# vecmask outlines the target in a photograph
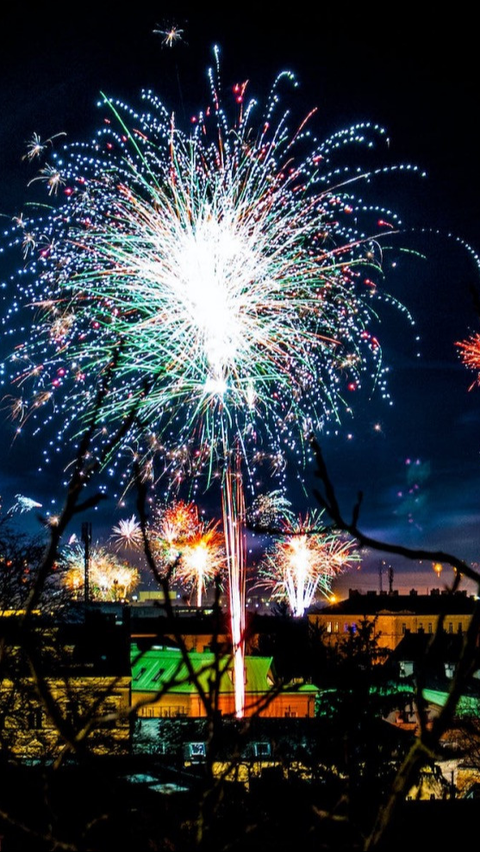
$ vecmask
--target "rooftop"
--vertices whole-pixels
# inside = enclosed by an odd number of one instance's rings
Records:
[[[220,693],[234,693],[233,674],[233,660],[229,657],[219,658],[211,652],[188,652],[188,658],[193,671],[193,679],[181,650],[174,648],[155,646],[143,651],[134,643],[131,651],[132,673],[132,690],[140,692],[150,691],[158,692],[168,684],[168,693],[190,693],[195,686],[192,680],[197,677],[202,688],[209,693],[212,679],[218,670],[220,679]],[[274,687],[275,681],[272,657],[245,656],[245,693],[264,693]],[[315,687],[308,684],[303,684],[295,687],[295,691],[317,691]]]
[[[465,591],[458,591],[454,593],[437,589],[432,589],[429,595],[419,594],[413,588],[408,595],[401,595],[394,591],[382,593],[371,591],[364,593],[354,589],[350,589],[348,598],[320,609],[311,608],[310,614],[335,615],[377,615],[381,613],[406,613],[428,615],[437,615],[441,613],[447,613],[453,615],[468,615],[473,612],[475,604],[475,598],[467,595]]]

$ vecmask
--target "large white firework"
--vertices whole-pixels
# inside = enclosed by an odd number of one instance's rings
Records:
[[[370,328],[383,277],[383,239],[401,226],[396,215],[355,196],[352,188],[379,173],[408,166],[371,169],[339,164],[347,149],[363,146],[368,152],[386,137],[382,127],[360,123],[319,143],[310,132],[313,114],[298,123],[280,105],[280,89],[285,82],[297,86],[292,73],[280,73],[259,119],[257,102],[247,99],[246,83],[234,88],[235,114],[230,120],[221,103],[218,66],[210,73],[211,103],[195,117],[190,130],[183,131],[153,92],[144,92],[145,110],[137,113],[121,103],[104,98],[105,122],[90,144],[67,144],[61,153],[50,151],[56,135],[33,149],[50,157],[30,183],[46,186],[50,207],[48,215],[16,217],[16,243],[27,259],[6,322],[13,325],[22,305],[32,311],[28,335],[13,352],[11,410],[20,428],[30,417],[37,423],[56,418],[61,433],[81,430],[91,417],[99,387],[106,387],[99,414],[100,439],[134,407],[139,415],[124,443],[138,442],[144,455],[161,454],[170,472],[178,475],[187,453],[190,473],[206,466],[209,476],[237,440],[245,456],[281,458],[288,447],[300,453],[304,436],[327,418],[338,418],[367,373],[386,395],[380,345]]]

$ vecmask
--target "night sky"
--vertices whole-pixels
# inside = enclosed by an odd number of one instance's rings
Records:
[[[0,209],[6,228],[28,199],[27,182],[31,175],[22,159],[26,142],[36,131],[43,139],[63,131],[69,139],[89,139],[98,125],[97,101],[101,92],[136,103],[141,87],[152,88],[184,124],[208,99],[206,68],[212,64],[212,46],[218,43],[222,57],[222,77],[226,93],[234,83],[249,80],[249,93],[264,99],[278,71],[289,67],[299,79],[300,114],[316,106],[315,133],[320,138],[358,121],[378,122],[388,130],[390,145],[386,162],[415,164],[427,172],[427,178],[382,179],[374,196],[398,213],[406,227],[405,244],[424,254],[409,256],[387,275],[386,290],[407,307],[416,321],[413,328],[403,314],[386,305],[379,326],[392,404],[376,393],[361,396],[355,418],[318,436],[347,516],[360,488],[365,494],[360,526],[369,534],[415,547],[442,548],[469,562],[479,561],[480,473],[480,388],[468,390],[475,377],[462,366],[454,343],[480,328],[470,289],[480,287],[480,273],[462,240],[480,252],[480,172],[478,164],[478,133],[474,128],[478,98],[477,25],[468,15],[431,20],[402,5],[397,14],[385,6],[385,17],[364,5],[352,12],[323,5],[312,15],[304,2],[294,3],[282,17],[249,7],[173,4],[137,2],[110,15],[85,2],[60,12],[47,4],[10,10],[0,35]],[[46,510],[55,511],[61,504],[62,471],[36,472],[40,440],[25,434],[12,445],[12,424],[1,420],[0,492],[6,509],[20,492],[39,501]],[[394,588],[425,590],[439,583],[430,566],[395,564]],[[342,578],[342,588],[360,584],[378,589],[378,567],[383,554],[367,554],[361,570]],[[98,536],[127,513],[117,507],[112,486],[108,503],[91,519]],[[173,23],[183,30],[183,40],[170,49],[153,30],[166,29]],[[311,492],[314,472],[305,472],[307,495],[294,493],[300,511],[316,504]],[[440,582],[452,579],[446,568]],[[35,529],[35,517],[27,521]]]

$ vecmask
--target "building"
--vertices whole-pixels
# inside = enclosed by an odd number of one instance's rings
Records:
[[[308,615],[309,623],[321,628],[327,642],[336,643],[348,636],[350,631],[356,631],[362,621],[374,622],[374,634],[378,647],[393,650],[407,633],[435,634],[440,618],[443,618],[443,630],[450,634],[464,633],[468,628],[475,604],[475,600],[463,591],[451,593],[433,589],[429,595],[420,595],[413,588],[409,595],[400,595],[395,592],[389,593],[368,592],[364,594],[356,590],[350,590],[348,598],[317,611],[312,610]]]
[[[234,715],[234,695],[233,662],[230,656],[219,656],[209,652],[188,651],[188,666],[181,649],[156,645],[144,650],[134,644],[132,648],[132,705],[137,708],[137,716],[141,718],[204,717],[208,713],[200,695],[202,691],[208,696],[213,695],[213,684],[218,683],[217,707],[212,708],[222,715]],[[314,716],[317,687],[302,681],[285,685],[279,684],[275,677],[272,657],[246,656],[245,661],[245,716],[302,718]]]
[[[2,653],[0,663],[0,744],[3,754],[23,759],[52,760],[65,750],[72,756],[81,751],[99,754],[126,753],[130,746],[130,668],[128,635],[123,628],[107,622],[95,615],[81,624],[55,624],[38,619],[26,631],[15,617],[0,619],[0,634],[2,642]]]
[[[185,607],[175,607],[172,614],[167,614],[162,607],[136,605],[126,610],[131,640],[143,647],[148,647],[153,644],[160,646],[184,647],[190,651],[201,652],[223,650],[224,654],[232,649],[228,619],[224,612],[207,608]]]

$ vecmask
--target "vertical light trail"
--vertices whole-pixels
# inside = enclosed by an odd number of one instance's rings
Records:
[[[229,582],[229,607],[234,669],[235,714],[237,718],[243,717],[245,702],[244,665],[245,653],[246,553],[245,528],[245,508],[240,453],[236,451],[229,456],[222,486],[222,507]]]

